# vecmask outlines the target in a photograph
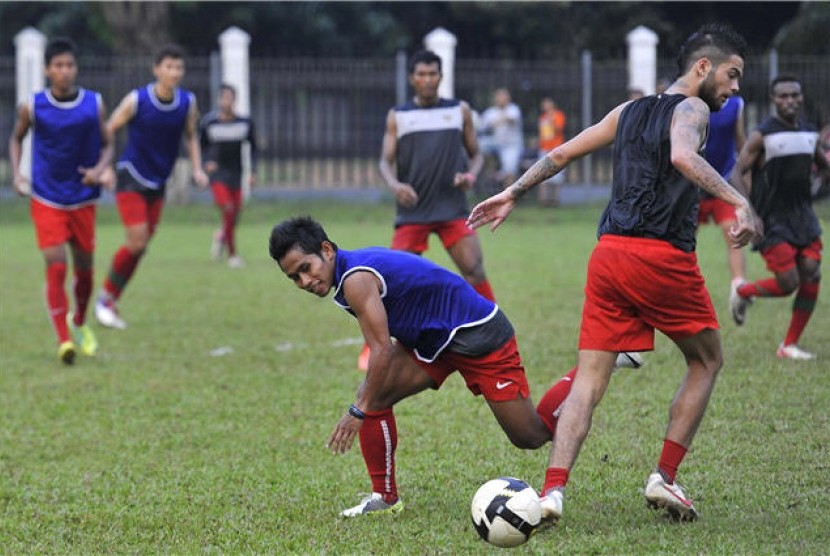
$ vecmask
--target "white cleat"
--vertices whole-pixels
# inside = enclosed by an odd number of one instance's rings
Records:
[[[615,369],[624,368],[632,368],[636,369],[642,367],[644,363],[642,356],[636,352],[619,352],[614,366]]]
[[[115,302],[105,300],[99,297],[95,305],[95,314],[96,318],[100,324],[106,327],[122,330],[127,328],[126,322],[120,318]]]
[[[234,255],[228,258],[227,264],[229,268],[236,269],[245,267],[245,263],[243,259],[238,255]]]
[[[344,517],[354,517],[367,514],[378,515],[390,514],[394,515],[400,513],[403,509],[403,504],[400,498],[392,504],[385,502],[380,493],[371,493],[362,500],[360,504],[342,511],[340,515]]]
[[[777,350],[777,357],[785,359],[797,360],[801,360],[803,361],[816,359],[816,354],[804,350],[795,344],[790,344],[788,345],[780,344]]]
[[[747,308],[752,304],[752,299],[742,297],[738,292],[738,288],[747,283],[743,280],[734,280],[731,285],[729,299],[729,307],[731,315],[736,325],[741,326],[743,325],[745,321]]]
[[[542,509],[541,518],[543,522],[547,522],[553,524],[557,523],[561,517],[563,512],[563,493],[559,490],[551,490],[545,495],[540,497],[540,504]]]
[[[671,518],[678,521],[694,521],[699,515],[691,500],[686,497],[681,488],[677,483],[667,484],[659,472],[654,472],[648,477],[644,493],[647,505],[650,509],[665,509]]]

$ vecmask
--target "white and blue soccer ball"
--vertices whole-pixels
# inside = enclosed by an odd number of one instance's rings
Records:
[[[513,547],[523,544],[533,535],[541,520],[541,507],[538,495],[535,490],[522,480],[511,477],[499,477],[483,484],[477,491],[472,499],[471,512],[473,525],[482,539],[498,547]]]

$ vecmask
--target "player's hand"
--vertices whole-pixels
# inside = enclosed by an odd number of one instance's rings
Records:
[[[24,197],[29,195],[31,188],[29,180],[23,175],[17,175],[13,180],[13,186],[17,194]]]
[[[99,178],[99,182],[100,186],[109,191],[115,190],[116,184],[116,174],[112,166],[106,166],[101,172]]]
[[[205,163],[205,171],[209,174],[216,172],[218,168],[218,164],[214,161],[209,161]]]
[[[358,419],[347,413],[338,421],[334,430],[330,436],[326,444],[327,448],[331,449],[333,454],[343,454],[351,448],[355,438],[358,434],[362,425],[362,420]]]
[[[77,170],[82,176],[82,182],[83,184],[91,187],[95,186],[99,186],[101,182],[101,177],[104,170],[97,167],[86,168],[81,166],[79,166]]]
[[[201,168],[197,168],[193,174],[193,178],[199,188],[204,189],[208,186],[209,182],[208,177],[205,173]]]
[[[471,173],[459,173],[461,172],[455,174],[454,179],[454,187],[457,187],[465,191],[468,190],[474,186],[476,180],[475,176]]]
[[[495,231],[498,226],[503,222],[514,208],[516,201],[508,189],[489,198],[475,206],[468,217],[466,224],[471,228],[475,229],[487,224],[491,224],[491,230]]]
[[[736,209],[736,214],[737,222],[730,230],[729,234],[733,247],[739,248],[744,246],[751,242],[756,243],[760,240],[763,235],[763,225],[761,220],[751,207],[748,202]]]
[[[394,190],[396,200],[401,206],[409,208],[414,207],[417,203],[419,199],[417,194],[411,185],[401,183]]]

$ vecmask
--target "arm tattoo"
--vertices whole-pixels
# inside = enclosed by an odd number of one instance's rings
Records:
[[[530,167],[510,188],[513,197],[517,200],[523,196],[531,189],[542,182],[556,174],[561,168],[554,163],[548,156],[545,156]]]

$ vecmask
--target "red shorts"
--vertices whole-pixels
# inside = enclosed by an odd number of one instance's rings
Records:
[[[437,233],[445,249],[447,249],[465,237],[476,234],[474,230],[468,227],[464,218],[455,220],[423,224],[403,224],[396,227],[392,241],[391,248],[397,250],[403,250],[418,253],[424,253],[428,248],[428,238],[431,233]]]
[[[116,202],[124,226],[127,227],[146,223],[151,234],[154,232],[160,219],[164,200],[163,194],[145,194],[133,191],[122,191],[116,193]]]
[[[700,205],[698,221],[701,225],[707,223],[712,219],[716,224],[720,224],[724,222],[736,220],[736,215],[735,208],[730,204],[718,198],[708,198],[700,200]]]
[[[706,329],[719,329],[717,318],[694,253],[687,253],[662,240],[603,235],[592,253],[588,266],[588,273],[578,349],[610,351],[642,351],[654,349],[654,329],[659,330],[674,340],[694,335]]]
[[[35,227],[37,242],[39,249],[57,246],[70,242],[77,246],[80,250],[89,253],[94,252],[95,236],[95,225],[96,205],[92,204],[72,209],[61,209],[53,207],[32,198],[30,202],[30,214]]]
[[[222,182],[217,181],[211,183],[211,188],[215,204],[220,207],[231,205],[235,207],[239,206],[241,202],[241,188],[237,187],[233,188]]]
[[[496,402],[516,400],[518,397],[527,398],[530,392],[525,372],[514,336],[500,348],[482,357],[470,357],[444,351],[432,364],[417,359],[413,351],[409,350],[410,356],[432,377],[438,389],[449,375],[457,370],[463,377],[469,390],[475,395],[483,395],[486,400]]]
[[[761,254],[766,263],[767,269],[774,273],[786,272],[796,266],[796,259],[799,257],[808,258],[821,262],[822,243],[818,238],[806,247],[797,247],[785,242],[776,244],[764,250]]]

